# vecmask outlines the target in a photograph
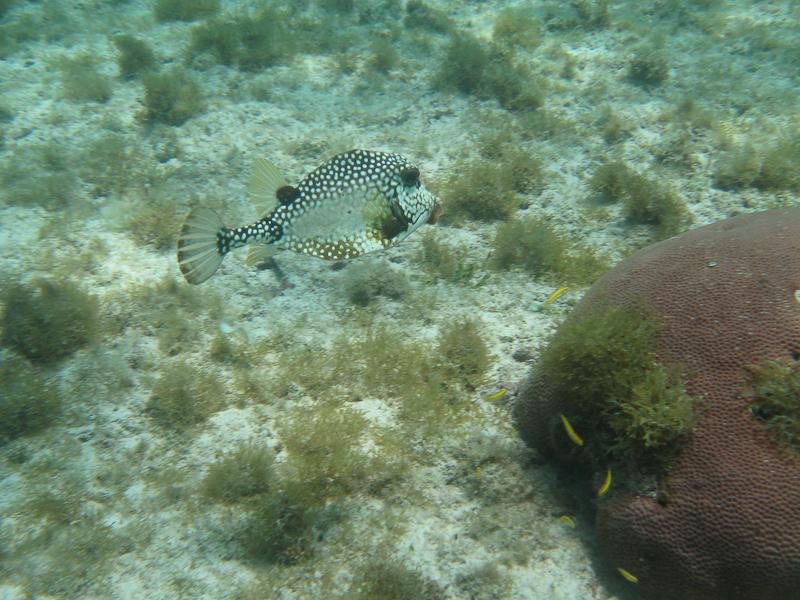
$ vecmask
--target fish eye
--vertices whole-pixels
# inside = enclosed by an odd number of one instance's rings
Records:
[[[420,174],[419,170],[415,167],[410,167],[403,169],[400,173],[401,178],[404,186],[408,187],[415,186],[419,183],[419,178]]]

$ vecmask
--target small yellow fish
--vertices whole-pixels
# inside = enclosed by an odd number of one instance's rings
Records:
[[[603,483],[599,489],[597,493],[598,497],[602,497],[609,491],[612,481],[612,473],[610,468],[608,467],[606,477]]]
[[[638,577],[637,577],[622,567],[618,567],[617,570],[626,580],[632,583],[638,583]]]
[[[573,517],[572,517],[568,515],[563,515],[559,517],[560,521],[565,524],[571,528],[576,528],[576,522]]]
[[[562,414],[559,414],[567,434],[574,443],[579,446],[583,446],[584,441],[576,432],[573,428],[568,419]]]
[[[486,397],[486,400],[493,401],[491,402],[496,401],[503,397],[507,392],[507,390],[503,388],[498,391],[497,392]]]
[[[547,299],[547,300],[542,303],[541,307],[543,308],[554,302],[558,298],[563,294],[568,291],[569,287],[560,287],[554,291]]]

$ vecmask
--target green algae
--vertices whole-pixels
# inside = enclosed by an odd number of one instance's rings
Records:
[[[623,214],[629,223],[647,225],[651,226],[657,239],[662,239],[680,233],[690,221],[690,215],[685,202],[668,184],[639,174],[622,161],[606,161],[595,168],[588,183],[592,198],[596,202],[608,204],[620,202],[623,206]]]
[[[436,340],[431,342],[418,340],[386,327],[375,327],[336,338],[330,348],[300,348],[280,355],[275,381],[297,385],[308,395],[323,402],[348,400],[356,401],[366,398],[381,398],[397,408],[397,414],[402,426],[410,430],[439,428],[458,420],[469,406],[464,395],[480,382],[491,364],[486,343],[480,331],[480,326],[468,318],[458,318],[443,325]],[[284,387],[274,391],[280,395],[286,392]]]
[[[175,126],[181,125],[191,118],[201,113],[204,108],[200,87],[192,77],[184,70],[178,67],[174,67],[168,71],[161,73],[149,73],[143,76],[145,92],[144,98],[145,112],[145,120],[151,123],[162,123]]]
[[[214,500],[230,503],[239,501],[243,499],[268,492],[275,484],[274,453],[266,447],[246,442],[224,456],[218,461],[210,465],[201,485],[202,494]]]
[[[8,157],[2,164],[0,171],[0,179],[9,203],[22,206],[43,206],[49,209],[64,209],[74,205],[78,197],[78,179],[74,171],[74,165],[69,153],[64,151],[64,146],[54,141],[50,141],[42,143],[31,144]]]
[[[537,376],[546,381],[552,396],[561,402],[561,410],[584,439],[591,455],[601,461],[611,460],[644,471],[657,471],[671,459],[691,430],[696,417],[697,400],[685,392],[680,366],[659,364],[655,354],[655,343],[662,326],[642,307],[603,306],[564,323],[554,335],[541,357]]]
[[[440,60],[433,82],[434,89],[441,91],[454,91],[484,99],[495,98],[502,107],[512,111],[536,110],[544,103],[544,83],[532,74],[530,70],[515,58],[512,52],[485,43],[473,35],[465,33],[453,34]]]
[[[0,446],[16,438],[42,431],[54,422],[62,412],[62,395],[48,378],[22,357],[11,355],[3,358],[0,362]]]
[[[439,600],[445,598],[444,591],[435,582],[424,577],[418,572],[395,560],[387,559],[374,559],[364,563],[360,568],[350,592],[356,600]]]
[[[182,431],[203,422],[212,414],[223,407],[224,389],[221,383],[215,376],[184,361],[179,361],[165,368],[161,373],[152,390],[145,406],[146,413],[162,428],[175,431]]]
[[[219,12],[220,4],[219,0],[157,0],[153,8],[153,13],[156,19],[163,22],[170,21],[193,21],[212,16]]]
[[[523,202],[518,194],[533,192],[541,186],[544,177],[541,162],[535,156],[510,144],[486,142],[492,148],[488,150],[490,158],[478,158],[461,162],[454,167],[452,176],[448,178],[441,195],[444,212],[441,219],[442,223],[459,225],[468,220],[491,222],[510,219]]]
[[[492,268],[504,270],[519,267],[537,277],[549,277],[560,283],[589,284],[609,268],[607,260],[595,252],[591,247],[576,243],[559,234],[548,224],[535,217],[531,216],[500,224],[497,229],[493,242],[493,251],[491,262]]]
[[[796,456],[800,457],[800,367],[796,360],[789,362],[772,360],[756,365],[752,365],[747,368],[750,378],[749,384],[750,388],[744,395],[751,398],[750,410],[754,417],[761,423],[780,447]]]
[[[68,280],[51,280],[41,279],[27,284],[14,283],[8,286],[2,295],[3,310],[2,321],[2,344],[22,354],[35,363],[48,364],[67,357],[98,340],[101,332],[98,301]]]
[[[349,266],[343,275],[342,282],[342,288],[349,301],[354,305],[365,307],[375,302],[381,297],[392,300],[401,301],[408,298],[411,288],[407,279],[402,273],[383,262],[361,262]]]
[[[442,236],[430,229],[420,235],[420,250],[413,256],[413,260],[431,277],[454,283],[468,282],[477,270],[477,264],[470,259],[469,249],[466,244],[452,245],[441,241]]]
[[[117,61],[121,79],[131,80],[137,78],[144,74],[158,70],[158,63],[155,54],[148,44],[142,40],[130,34],[123,34],[112,37],[112,40],[116,47],[119,53]]]
[[[105,103],[110,99],[113,89],[112,79],[97,70],[97,58],[89,54],[71,59],[65,59],[61,65],[63,94],[69,100],[80,102],[92,102]]]

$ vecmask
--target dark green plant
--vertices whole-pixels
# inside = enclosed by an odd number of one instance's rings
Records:
[[[142,183],[143,160],[138,152],[138,147],[134,140],[119,133],[106,133],[89,143],[80,155],[79,166],[79,172],[82,180],[92,186],[92,193],[95,198],[123,192],[136,183]]]
[[[60,415],[62,404],[62,397],[57,388],[53,385],[24,358],[8,354],[0,360],[0,446],[15,438],[37,432],[49,426]]]
[[[494,251],[491,260],[494,268],[508,269],[518,265],[536,277],[552,277],[560,283],[570,283],[582,285],[591,283],[607,269],[607,261],[598,255],[589,247],[574,243],[555,232],[551,226],[535,217],[527,217],[498,225],[493,244]]]
[[[154,6],[153,10],[155,18],[159,21],[193,21],[215,15],[219,10],[220,5],[219,0],[157,0]]]
[[[800,190],[800,132],[794,131],[779,136],[768,144],[760,148],[750,141],[722,155],[717,162],[714,174],[714,183],[717,188],[734,190],[751,187],[767,191]]]
[[[176,202],[174,197],[170,195],[169,190],[159,186],[154,186],[145,190],[141,198],[132,208],[125,223],[128,231],[136,241],[142,245],[150,246],[158,250],[164,250],[174,248],[177,236],[183,217]]]
[[[325,10],[331,12],[342,14],[347,14],[352,12],[356,5],[355,0],[318,0],[319,5]]]
[[[455,283],[468,281],[476,271],[476,264],[470,260],[467,245],[451,246],[440,241],[435,233],[429,230],[420,236],[420,251],[414,256],[414,260],[431,276]]]
[[[10,203],[26,206],[35,205],[53,209],[65,209],[72,205],[77,198],[78,180],[72,169],[73,165],[70,158],[70,150],[67,146],[53,142],[29,146],[9,156],[0,169],[0,178],[7,198]]]
[[[271,6],[267,6],[252,17],[242,18],[238,20],[237,24],[241,32],[242,50],[238,58],[238,63],[240,70],[253,71],[284,62],[295,54],[297,43],[287,13]]]
[[[445,597],[443,590],[433,581],[425,578],[417,572],[396,561],[384,560],[370,560],[360,568],[360,573],[351,589],[356,600],[439,600]]]
[[[540,161],[531,154],[522,150],[515,149],[511,146],[505,146],[496,160],[479,160],[465,161],[456,166],[442,193],[442,199],[445,212],[441,220],[445,223],[459,223],[466,219],[485,221],[505,220],[511,217],[520,205],[520,200],[516,194],[533,191],[540,186],[543,177]]]
[[[603,203],[613,203],[621,201],[628,196],[631,179],[637,176],[635,172],[622,162],[610,161],[597,166],[594,170],[588,184],[593,200]]]
[[[296,416],[284,423],[280,430],[281,441],[288,455],[286,470],[288,478],[303,482],[309,496],[320,500],[341,498],[351,493],[364,493],[375,494],[390,481],[399,477],[404,465],[403,460],[387,459],[379,452],[365,453],[361,447],[360,441],[367,432],[368,422],[358,411],[327,403],[310,415]]]
[[[2,322],[2,344],[17,351],[36,363],[48,363],[65,357],[95,341],[100,335],[99,309],[97,300],[69,281],[49,280],[41,279],[27,284],[14,283],[8,286],[2,295],[3,311]]]
[[[480,325],[476,319],[464,318],[446,324],[440,331],[436,353],[441,362],[442,374],[446,381],[454,381],[461,385],[468,390],[474,390],[479,386],[491,364],[489,349],[480,332]]]
[[[410,291],[410,285],[402,273],[389,267],[387,263],[369,262],[359,262],[349,266],[342,278],[342,287],[349,301],[357,306],[366,306],[376,301],[378,297],[384,297],[393,300],[402,300],[407,297]]]
[[[437,33],[449,33],[454,27],[454,22],[445,12],[426,3],[419,0],[410,0],[406,5],[406,13],[403,23],[406,28],[411,29],[420,29],[430,31]]]
[[[233,451],[225,455],[221,460],[210,465],[202,484],[202,492],[207,496],[218,501],[229,502],[236,502],[242,499],[268,492],[275,482],[274,461],[273,451],[266,447],[249,443],[240,445]]]
[[[622,201],[623,205],[623,214],[630,223],[652,225],[657,237],[664,238],[680,233],[690,221],[690,216],[684,201],[667,185],[639,174],[622,162],[612,161],[601,164],[595,169],[588,183],[593,199],[600,202],[609,203]]]
[[[0,0],[0,17],[4,16],[6,12],[7,12],[16,4],[17,0]]]
[[[165,368],[150,393],[145,409],[149,416],[160,426],[166,429],[181,431],[203,422],[212,414],[221,408],[224,400],[224,388],[216,377],[181,360]]]
[[[64,95],[67,99],[80,102],[98,102],[103,103],[109,100],[112,94],[112,79],[97,71],[97,59],[89,54],[71,59],[65,59],[61,65],[62,77],[62,84]]]
[[[3,104],[0,104],[0,123],[8,123],[14,119],[14,114],[10,108]]]
[[[190,39],[187,54],[189,62],[193,61],[200,53],[208,52],[217,63],[229,66],[236,65],[241,47],[241,37],[235,19],[228,17],[222,17],[210,20],[191,28]]]
[[[575,10],[584,27],[588,29],[598,29],[608,27],[611,22],[611,18],[608,5],[608,0],[572,0],[571,3]]]
[[[750,377],[749,388],[744,394],[751,399],[750,410],[754,417],[760,421],[780,447],[800,458],[800,368],[797,361],[788,362],[771,360],[757,365],[752,365],[748,367]]]
[[[400,420],[404,426],[441,427],[443,423],[458,417],[465,404],[457,402],[476,374],[461,378],[458,365],[438,355],[432,344],[409,338],[394,330],[373,327],[359,335],[340,336],[330,348],[310,348],[284,353],[279,360],[280,375],[275,381],[295,384],[311,397],[321,400],[332,400],[338,403],[345,399],[356,400],[367,397],[383,398],[397,405]],[[276,393],[285,393],[285,389],[279,389]],[[315,365],[312,370],[305,365]]]
[[[176,67],[166,72],[146,74],[143,78],[145,90],[144,104],[146,120],[152,123],[163,123],[176,126],[180,125],[201,112],[204,108],[200,89],[197,83],[182,69]]]
[[[518,46],[533,50],[542,42],[543,26],[530,7],[522,6],[520,7],[508,7],[500,11],[495,20],[492,37],[495,42],[511,47]]]
[[[653,87],[662,84],[669,76],[669,67],[666,59],[663,54],[659,51],[651,49],[639,49],[629,63],[628,72],[628,79],[635,84],[646,87]]]
[[[192,62],[199,54],[208,52],[217,63],[237,67],[242,70],[254,71],[284,62],[293,56],[298,47],[297,32],[298,23],[292,23],[288,12],[280,10],[272,6],[266,6],[260,11],[252,15],[227,16],[214,19],[196,26],[192,30],[187,59]]]
[[[394,46],[394,41],[388,37],[381,37],[374,40],[370,45],[368,64],[372,69],[381,72],[386,72],[396,67],[399,62],[399,56]]]
[[[551,338],[540,359],[538,370],[574,428],[580,432],[593,456],[604,457],[646,471],[657,470],[672,458],[692,428],[696,417],[696,399],[686,394],[680,366],[662,364],[656,359],[655,346],[661,326],[642,306],[624,307],[602,306],[576,318],[569,318]]]
[[[690,216],[685,203],[668,185],[648,179],[638,174],[634,174],[627,177],[626,191],[623,198],[624,204],[624,213],[627,219],[633,223],[650,225],[654,227],[656,234],[659,239],[668,237],[681,232],[690,220]]]
[[[441,59],[433,82],[435,88],[443,90],[453,90],[483,98],[496,98],[504,108],[517,111],[537,109],[543,103],[543,85],[520,63],[515,60],[512,53],[486,44],[475,37],[467,34],[455,34]]]
[[[600,122],[604,139],[609,145],[620,141],[630,135],[629,125],[610,107],[606,107],[602,112],[600,118]]]
[[[249,557],[270,564],[292,565],[309,557],[312,553],[314,542],[322,537],[329,528],[343,517],[340,508],[336,503],[325,505],[321,500],[310,497],[307,489],[301,481],[287,481],[279,491],[255,498],[255,507],[239,537]]]
[[[112,37],[112,39],[119,53],[117,60],[121,78],[126,79],[133,79],[146,73],[158,70],[158,64],[154,53],[148,44],[135,36],[128,34],[123,34]]]

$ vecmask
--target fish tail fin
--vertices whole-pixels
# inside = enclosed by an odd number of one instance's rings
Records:
[[[177,259],[180,270],[187,282],[191,284],[200,284],[208,279],[215,273],[222,262],[225,252],[220,242],[221,236],[226,230],[218,214],[210,208],[194,208],[187,216],[181,229],[177,243]]]

